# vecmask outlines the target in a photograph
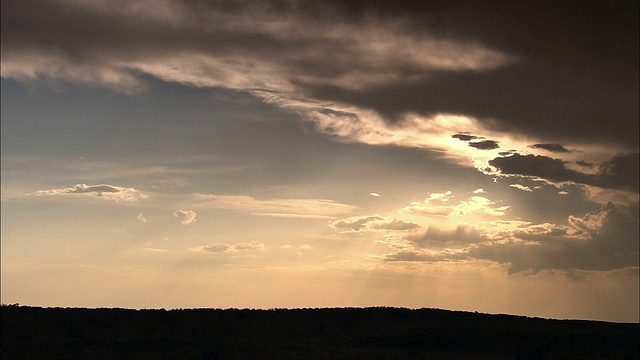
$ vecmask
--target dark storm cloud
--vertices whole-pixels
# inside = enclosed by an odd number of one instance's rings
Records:
[[[497,6],[494,2],[474,1],[461,1],[437,5],[416,5],[411,14],[397,10],[414,20],[415,31],[428,31],[448,37],[470,39],[523,58],[523,61],[487,72],[461,71],[435,73],[426,79],[409,83],[385,85],[356,91],[323,86],[312,87],[313,93],[322,98],[346,101],[375,109],[391,118],[408,111],[423,113],[445,112],[471,115],[484,119],[499,119],[497,123],[486,123],[498,129],[508,129],[556,140],[620,142],[630,146],[638,146],[638,56],[638,3],[625,1],[601,2],[505,2]]]
[[[470,142],[467,144],[471,147],[473,147],[480,150],[490,150],[494,149],[499,148],[498,142],[497,142],[493,140],[481,140],[483,141]]]
[[[458,139],[462,141],[468,141],[473,140],[478,138],[479,137],[472,135],[463,133],[460,133],[452,135],[452,138],[454,138]]]
[[[521,155],[517,153],[507,157],[501,157],[490,160],[489,164],[497,168],[504,174],[530,176],[538,177],[554,182],[571,182],[611,189],[618,189],[638,192],[639,182],[639,157],[638,153],[620,154],[605,162],[600,165],[600,172],[596,174],[587,174],[567,168],[564,161],[544,156],[528,155]]]
[[[548,143],[546,144],[535,144],[530,146],[531,148],[547,150],[547,151],[559,153],[566,153],[571,152],[570,150],[566,149],[563,145],[554,143]]]
[[[360,1],[350,2],[280,1],[260,2],[238,1],[159,1],[155,7],[135,2],[89,2],[85,3],[27,0],[3,0],[1,26],[3,76],[19,78],[60,78],[72,81],[96,83],[132,93],[145,87],[137,76],[142,71],[170,81],[240,89],[265,88],[277,91],[290,86],[304,99],[325,100],[376,110],[389,122],[407,113],[431,114],[448,113],[477,117],[493,129],[526,133],[553,142],[568,140],[576,142],[597,141],[631,147],[638,146],[638,3],[618,1],[596,2],[505,2],[498,5],[488,1],[417,2]]]
[[[509,273],[530,272],[534,273],[544,270],[610,270],[639,265],[638,222],[638,207],[627,210],[608,204],[600,212],[589,214],[582,218],[570,218],[570,224],[579,231],[573,236],[568,235],[565,229],[550,229],[545,232],[533,235],[521,232],[514,232],[515,237],[526,240],[536,240],[535,244],[519,242],[493,243],[484,243],[471,247],[468,254],[471,258],[490,260],[502,263],[510,264]]]

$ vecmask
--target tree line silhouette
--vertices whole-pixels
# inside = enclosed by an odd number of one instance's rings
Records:
[[[219,309],[137,310],[114,308],[47,308],[20,306],[16,305],[2,305],[1,314],[1,359],[242,359],[638,359],[639,324],[573,320],[555,320],[507,315],[494,315],[434,309],[411,309],[384,307],[362,308],[282,309],[259,310],[243,309]]]

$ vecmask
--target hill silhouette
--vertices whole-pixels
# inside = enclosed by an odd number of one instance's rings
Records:
[[[507,315],[494,315],[433,309],[412,309],[383,307],[365,308],[278,309],[267,310],[225,309],[136,310],[113,308],[49,308],[3,305],[1,311],[1,356],[2,360],[19,359],[296,359],[638,359],[639,324],[575,320],[556,320]]]

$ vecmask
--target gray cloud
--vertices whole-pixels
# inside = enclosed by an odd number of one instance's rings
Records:
[[[481,141],[469,142],[468,145],[477,149],[482,150],[490,150],[494,149],[499,148],[498,142],[497,142],[493,140],[483,140]]]
[[[473,140],[479,138],[476,136],[465,133],[459,133],[452,135],[452,137],[458,139],[462,141],[468,141]]]
[[[67,189],[66,193],[90,193],[94,192],[100,194],[105,192],[110,193],[116,193],[121,191],[122,189],[109,185],[96,185],[90,186],[83,184],[78,184],[73,187],[69,189]]]
[[[596,174],[588,174],[567,168],[562,160],[550,158],[545,156],[521,155],[516,153],[511,156],[497,158],[490,160],[489,164],[497,168],[504,174],[534,176],[554,182],[574,182],[580,184],[595,186],[610,189],[619,189],[638,192],[639,177],[638,173],[639,167],[639,158],[637,153],[620,154],[605,162],[600,165],[600,172]]]
[[[218,244],[213,244],[207,245],[203,247],[203,250],[209,252],[215,252],[213,253],[220,252],[226,252],[230,247],[231,246],[226,244],[220,243],[216,243]]]
[[[535,243],[516,242],[496,243],[484,243],[470,247],[468,255],[473,258],[489,260],[509,264],[509,273],[530,272],[536,273],[542,270],[610,270],[639,265],[638,222],[638,205],[628,210],[608,203],[600,212],[589,214],[582,218],[570,218],[570,222],[575,232],[568,235],[567,229],[555,227],[538,233],[517,232],[513,234],[516,238],[535,241]]]
[[[338,230],[352,230],[357,231],[362,229],[366,227],[367,223],[374,221],[384,220],[384,218],[377,216],[369,216],[367,217],[362,217],[353,219],[349,219],[336,221],[332,223],[332,227]]]
[[[446,246],[450,247],[452,246],[467,245],[487,240],[478,230],[464,226],[459,226],[452,230],[443,230],[435,226],[430,226],[424,234],[417,236],[413,236],[407,237],[411,242],[422,248],[429,248],[436,247],[440,248]]]
[[[408,223],[398,219],[394,219],[388,222],[372,224],[370,227],[373,229],[388,230],[410,230],[415,229],[420,227],[419,225],[412,223]]]
[[[620,1],[587,5],[575,3],[514,3],[496,8],[495,4],[487,1],[468,2],[462,1],[449,3],[436,9],[430,6],[418,6],[412,9],[416,28],[457,38],[474,39],[490,47],[520,56],[527,60],[483,73],[469,71],[436,73],[427,79],[401,84],[389,84],[357,91],[328,87],[315,87],[314,92],[318,97],[344,101],[375,109],[393,119],[404,112],[431,113],[445,112],[470,115],[487,120],[487,125],[499,130],[517,131],[551,140],[590,141],[623,144],[636,148],[638,144],[638,88],[637,84],[638,64],[638,4]],[[610,89],[610,93],[604,95],[601,89]],[[608,37],[617,39],[612,44]]]
[[[538,144],[530,145],[531,148],[547,150],[547,151],[559,153],[566,153],[571,152],[571,151],[565,148],[562,144],[552,143],[546,143],[544,144]]]
[[[3,77],[22,79],[54,79],[103,85],[124,92],[140,92],[146,87],[139,73],[198,86],[216,86],[249,91],[266,90],[276,95],[299,99],[321,107],[325,100],[375,110],[391,121],[406,113],[432,114],[445,113],[468,115],[481,119],[492,129],[525,133],[554,141],[562,139],[610,142],[638,146],[637,99],[638,3],[608,2],[592,6],[568,3],[513,4],[497,7],[489,1],[455,1],[437,5],[411,2],[329,2],[315,3],[306,1],[274,2],[219,1],[79,2],[24,0],[2,1],[2,49]]]
[[[465,253],[461,252],[449,252],[445,251],[438,253],[429,253],[417,251],[400,251],[395,253],[387,255],[385,258],[386,261],[394,261],[427,262],[455,261],[466,260],[468,257]]]

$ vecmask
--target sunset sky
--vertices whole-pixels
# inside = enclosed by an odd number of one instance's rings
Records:
[[[1,11],[1,301],[42,306],[157,308],[250,308],[368,306],[427,307],[545,317],[639,322],[639,206],[638,1],[525,2],[459,1],[433,2],[387,1],[3,0]]]

